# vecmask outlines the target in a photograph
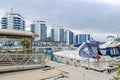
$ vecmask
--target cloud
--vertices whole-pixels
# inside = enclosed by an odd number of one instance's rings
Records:
[[[120,1],[118,0],[59,0],[28,0],[30,1],[24,0],[13,0],[9,2],[9,0],[1,0],[0,7],[2,10],[2,12],[6,11],[10,11],[10,8],[14,8],[14,12],[18,12],[19,13],[25,18],[27,27],[30,25],[31,21],[36,19],[45,20],[47,25],[52,25],[50,26],[54,25],[52,24],[63,25],[64,28],[68,29],[79,30],[81,33],[81,31],[85,33],[102,33],[100,34],[104,33],[119,34],[120,26],[120,6],[119,7]]]
[[[91,2],[91,3],[102,3],[102,4],[105,3],[105,4],[114,5],[115,6],[115,5],[119,5],[120,4],[120,0],[84,0],[85,2]],[[82,0],[83,1],[83,0]]]

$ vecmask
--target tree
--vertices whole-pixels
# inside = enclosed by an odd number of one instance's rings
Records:
[[[113,80],[119,80],[120,78],[120,65],[119,63],[116,69],[117,71],[117,76],[113,78],[115,79]]]
[[[21,41],[21,45],[23,45],[23,47],[28,49],[29,47],[30,49],[30,41],[27,39],[25,39]]]

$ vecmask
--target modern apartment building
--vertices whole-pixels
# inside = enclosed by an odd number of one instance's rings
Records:
[[[73,37],[74,35],[72,31],[68,30],[66,30],[65,33],[65,40],[67,45],[72,44],[73,44]]]
[[[79,34],[77,35],[76,36],[76,44],[80,44],[87,41],[90,41],[90,34]]]
[[[12,10],[9,14],[8,12],[6,13],[5,14],[1,19],[1,27],[2,29],[6,29],[13,30],[11,29],[18,30],[25,30],[25,24],[24,17],[22,16],[18,13],[13,13]]]
[[[40,41],[45,42],[47,37],[47,29],[45,21],[32,21],[34,22],[30,25],[31,27],[31,32],[33,32],[35,34],[39,35],[39,37],[37,37],[36,36],[35,41]]]
[[[64,42],[64,30],[62,26],[53,26],[51,29],[51,38],[52,40],[50,41],[60,42]]]

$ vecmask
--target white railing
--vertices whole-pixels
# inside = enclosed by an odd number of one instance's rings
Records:
[[[28,65],[41,64],[45,64],[45,59],[43,55],[39,54],[16,54],[4,53],[0,53],[0,66],[4,66],[8,65],[6,66],[17,65]]]

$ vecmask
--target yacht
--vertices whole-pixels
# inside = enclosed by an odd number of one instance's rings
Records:
[[[120,61],[120,46],[119,48],[120,42],[120,38],[115,38],[114,40],[100,44],[100,43],[95,41],[85,42],[79,46],[76,50],[70,51],[72,50],[68,50],[57,52],[55,52],[53,53],[55,57],[59,62],[71,65],[78,67],[84,67],[88,69],[88,68],[90,69],[94,69],[100,71],[110,70],[115,68]]]

